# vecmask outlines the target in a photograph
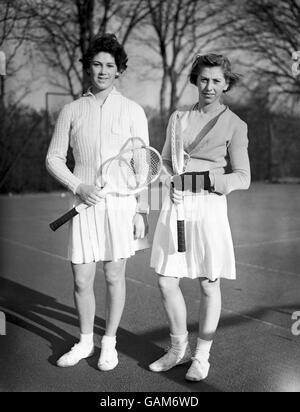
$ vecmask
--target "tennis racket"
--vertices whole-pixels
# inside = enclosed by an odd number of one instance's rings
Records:
[[[119,155],[109,161],[102,173],[102,177],[105,184],[100,195],[104,196],[111,193],[122,195],[136,195],[144,190],[159,177],[162,169],[162,159],[158,151],[151,147],[143,146],[122,151]],[[82,211],[89,207],[86,203],[81,203],[50,224],[50,228],[54,231],[60,227]]]
[[[185,167],[185,154],[183,146],[183,140],[180,135],[176,136],[176,123],[178,115],[176,111],[172,119],[171,130],[171,153],[172,165],[175,175],[181,175],[184,171]],[[178,248],[178,252],[186,252],[185,233],[184,210],[184,206],[182,202],[176,206],[177,218],[177,228]],[[174,177],[176,180],[176,176]]]

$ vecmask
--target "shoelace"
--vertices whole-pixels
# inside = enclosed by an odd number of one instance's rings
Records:
[[[70,352],[74,352],[80,344],[81,343],[77,343],[75,344],[74,344],[70,350]]]
[[[192,362],[193,361],[196,360],[202,365],[206,363],[208,363],[208,361],[204,359],[202,359],[196,356],[195,356],[191,357]]]
[[[177,350],[171,346],[168,346],[164,348],[164,352],[166,352],[166,354],[171,352],[172,353],[176,355],[180,354],[180,350]]]

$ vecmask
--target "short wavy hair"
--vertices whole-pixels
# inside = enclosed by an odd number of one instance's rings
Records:
[[[127,67],[128,58],[124,48],[118,41],[114,34],[107,33],[103,35],[97,35],[93,37],[90,45],[86,52],[80,61],[82,62],[84,70],[88,71],[90,67],[92,60],[94,56],[101,52],[105,52],[111,54],[114,58],[119,72],[121,73],[125,71]]]
[[[239,74],[232,72],[231,63],[227,57],[221,54],[210,53],[203,55],[197,55],[193,63],[190,75],[189,74],[190,83],[197,86],[198,77],[203,67],[221,67],[225,78],[229,85],[228,89],[223,92],[228,92],[232,87],[236,85],[240,78]]]

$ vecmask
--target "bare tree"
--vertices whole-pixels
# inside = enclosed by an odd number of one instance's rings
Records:
[[[246,64],[251,65],[252,77],[250,80],[254,88],[257,88],[258,82],[268,88],[271,98],[271,104],[282,102],[291,109],[291,103],[299,101],[300,93],[300,77],[293,74],[292,65],[292,53],[296,51],[300,50],[300,0],[237,0],[228,2],[228,9],[238,17],[236,21],[232,26],[227,28],[227,32],[231,39],[231,47],[238,48],[243,51],[243,59]]]
[[[0,49],[5,52],[6,60],[6,71],[8,76],[11,76],[17,73],[22,67],[22,63],[17,61],[17,55],[24,43],[26,32],[30,30],[30,20],[27,15],[23,12],[22,8],[18,7],[16,0],[0,0]],[[4,111],[6,96],[5,77],[1,76],[0,79],[0,103],[1,111]]]
[[[67,0],[63,2],[56,0],[44,2],[37,0],[25,0],[28,14],[35,22],[35,29],[27,38],[38,47],[41,61],[54,70],[50,83],[71,94],[74,98],[87,87],[88,80],[79,61],[89,46],[93,35],[110,31],[118,34],[120,42],[124,44],[128,39],[131,32],[146,15],[145,11],[144,0]]]
[[[216,49],[217,42],[222,35],[223,27],[234,19],[227,16],[225,21],[222,2],[215,0],[211,2],[199,0],[146,0],[150,15],[148,22],[149,34],[146,39],[141,39],[159,58],[160,62],[159,66],[162,70],[160,92],[160,110],[161,118],[164,119],[166,114],[170,114],[174,109],[178,103],[184,92],[188,83],[188,77],[186,71],[191,65],[193,59],[196,53]],[[185,75],[184,81],[183,74]]]

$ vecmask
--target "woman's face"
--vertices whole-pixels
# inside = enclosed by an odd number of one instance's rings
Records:
[[[90,69],[90,75],[93,88],[96,91],[104,91],[109,89],[113,86],[118,70],[115,60],[114,56],[109,53],[105,52],[101,52],[94,56],[91,62]]]
[[[228,89],[228,84],[224,76],[222,68],[218,66],[212,67],[206,67],[204,66],[201,70],[198,77],[197,82],[198,89],[199,93],[199,101],[206,105],[214,103],[220,99],[224,91]]]

